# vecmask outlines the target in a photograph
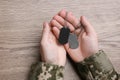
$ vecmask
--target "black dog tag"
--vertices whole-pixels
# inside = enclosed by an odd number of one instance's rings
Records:
[[[72,32],[69,36],[68,43],[69,41],[69,45],[71,49],[75,49],[78,48],[79,44],[77,38],[77,36],[73,33]]]
[[[60,44],[66,44],[68,41],[69,36],[70,32],[70,29],[66,27],[64,27],[60,30],[59,39],[58,40]]]

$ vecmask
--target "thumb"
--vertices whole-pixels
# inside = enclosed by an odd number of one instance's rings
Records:
[[[87,34],[95,32],[94,31],[94,29],[90,23],[85,17],[86,16],[81,16],[81,20],[80,18],[81,22],[81,24],[82,24],[85,30],[85,31]]]
[[[44,39],[44,40],[48,38],[50,31],[50,27],[48,23],[46,22],[44,22],[43,25],[43,33],[42,31],[43,35],[42,33],[42,39]]]

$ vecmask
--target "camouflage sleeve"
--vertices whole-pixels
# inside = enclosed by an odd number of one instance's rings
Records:
[[[76,63],[78,73],[79,73],[82,80],[120,80],[120,75],[118,74],[117,73],[114,69],[110,61],[105,54],[104,51],[100,50],[99,51],[99,52],[87,58],[83,61],[78,63]]]
[[[65,67],[61,66],[50,64],[39,62],[41,63],[37,63],[33,65],[32,66],[30,74],[30,79],[28,80],[63,80],[63,74],[64,68]]]

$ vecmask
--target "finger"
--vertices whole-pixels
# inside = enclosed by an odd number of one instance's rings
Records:
[[[83,36],[85,36],[85,33],[84,29],[82,28],[81,28],[78,39],[81,40]],[[83,34],[84,34],[84,35],[83,35]]]
[[[67,21],[69,21],[73,26],[77,28],[78,26],[77,25],[79,24],[79,20],[71,13],[73,12],[68,12]]]
[[[67,11],[63,10],[59,12],[59,15],[63,18],[65,19],[65,17],[67,21],[71,23],[74,27],[79,27],[77,25],[79,24],[79,20],[71,13],[73,12],[69,12],[67,13]],[[66,13],[67,14],[67,18],[66,15]]]
[[[80,33],[82,28],[81,27],[77,29],[76,28],[75,33],[78,37]]]
[[[64,10],[62,10],[57,14],[64,18],[66,17],[66,13],[67,11],[63,9]]]
[[[60,16],[58,15],[56,15],[52,18],[54,19],[58,22],[63,26],[68,26],[70,30],[70,31],[74,31],[75,29],[73,25],[64,19]]]
[[[63,26],[54,19],[51,20],[51,25],[54,26],[55,26],[59,29],[61,29]]]
[[[64,9],[63,9],[57,14],[60,15],[62,13],[66,15],[66,12],[68,12]]]
[[[69,51],[69,43],[66,43],[64,46],[67,51]]]
[[[60,30],[56,27],[54,27],[52,28],[53,32],[57,39],[59,38]]]
[[[47,38],[49,35],[50,31],[50,27],[48,23],[46,22],[44,22],[43,25],[43,33],[42,37],[43,39],[47,39]]]
[[[81,23],[83,26],[86,32],[86,33],[90,34],[88,33],[93,33],[94,31],[94,29],[87,19],[83,16],[81,16]]]

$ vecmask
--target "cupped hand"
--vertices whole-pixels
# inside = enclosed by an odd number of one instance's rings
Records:
[[[67,15],[67,19],[66,16],[66,11],[65,10],[61,10],[58,14],[55,15],[51,21],[50,25],[51,23],[53,27],[52,29],[56,38],[59,38],[60,29],[64,26],[66,26],[65,21],[66,19],[67,25],[69,28],[72,34],[74,31],[75,33],[77,36],[77,37],[79,44],[78,48],[74,49],[72,49],[69,47],[69,43],[65,44],[64,46],[66,50],[72,59],[73,61],[78,62],[79,62],[90,56],[94,54],[98,51],[98,44],[97,35],[94,29],[87,19],[83,16],[80,17],[80,19],[78,19],[71,13],[73,12],[67,12],[68,13]],[[78,24],[82,24],[80,25],[78,27]]]
[[[53,64],[61,66],[65,66],[66,60],[66,52],[64,48],[64,46],[59,44],[56,38],[53,34],[52,29],[51,31],[51,26],[50,26],[47,22],[43,23],[43,29],[42,33],[41,46],[40,45],[42,53],[41,54],[42,61],[46,62],[47,63]]]

